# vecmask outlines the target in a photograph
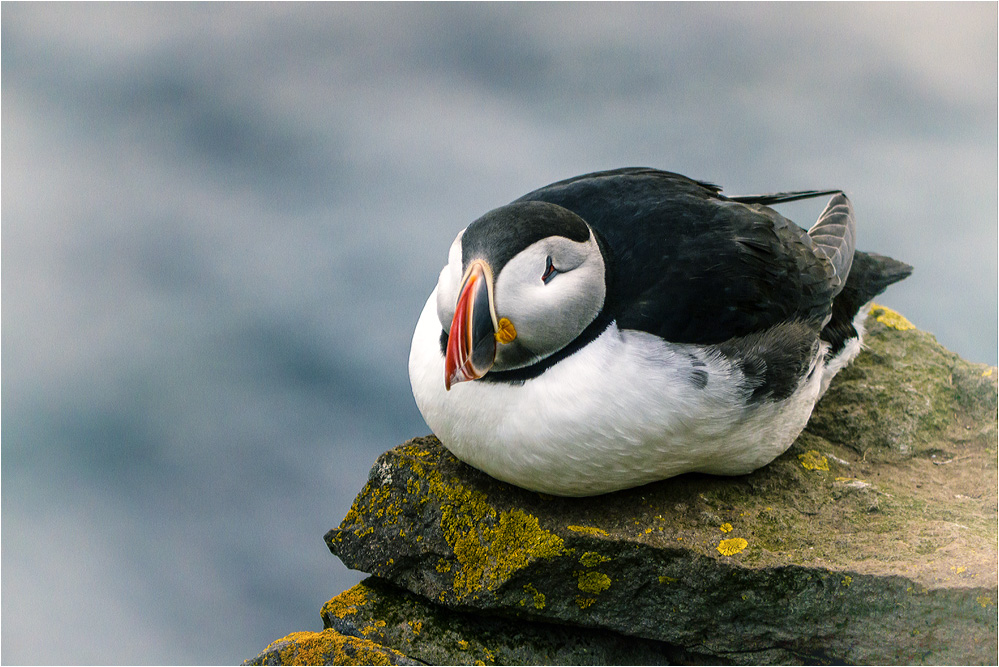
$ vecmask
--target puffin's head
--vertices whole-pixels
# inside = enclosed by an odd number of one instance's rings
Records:
[[[491,370],[502,371],[524,367],[546,358],[569,344],[597,317],[603,306],[606,292],[604,259],[593,231],[583,219],[563,207],[543,202],[516,202],[488,212],[459,233],[449,250],[448,263],[440,274],[437,292],[437,311],[443,330],[448,332],[444,380],[447,390],[455,383],[480,378]]]

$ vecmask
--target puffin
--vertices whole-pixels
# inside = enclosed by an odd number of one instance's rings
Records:
[[[911,273],[913,267],[888,257],[855,250],[856,227],[852,203],[841,190],[815,190],[726,197],[718,185],[651,168],[626,168],[586,174],[547,185],[486,213],[459,232],[417,323],[408,362],[414,400],[430,429],[455,457],[499,480],[542,494],[576,497],[604,494],[692,472],[720,475],[745,475],[771,462],[792,445],[835,375],[861,352],[864,320],[872,298]],[[769,206],[819,196],[830,197],[818,220],[806,231]]]

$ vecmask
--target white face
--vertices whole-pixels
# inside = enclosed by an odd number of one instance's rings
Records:
[[[437,312],[443,331],[449,331],[454,316],[460,283],[463,274],[461,240],[465,230],[463,229],[458,233],[449,250],[447,263],[440,273],[438,282],[437,295]]]
[[[606,294],[604,260],[592,232],[586,241],[578,242],[562,236],[553,236],[542,239],[527,247],[508,261],[495,277],[494,293],[496,318],[509,318],[518,334],[512,343],[498,345],[494,370],[508,370],[530,365],[562,349],[578,336],[600,314]],[[438,285],[437,312],[444,330],[449,330],[454,313],[462,271],[461,232],[449,250],[448,264],[441,272]]]

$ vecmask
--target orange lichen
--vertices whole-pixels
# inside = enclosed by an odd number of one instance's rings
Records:
[[[265,653],[276,653],[277,660],[266,664],[297,665],[386,665],[397,664],[406,657],[399,652],[366,639],[343,635],[332,629],[327,629],[320,632],[294,632],[272,643],[265,649]]]
[[[730,539],[722,540],[717,547],[717,551],[723,555],[730,556],[738,553],[744,550],[748,546],[748,542],[742,538],[732,538]]]
[[[329,614],[341,619],[347,615],[357,613],[358,607],[367,604],[367,598],[368,590],[363,584],[359,584],[345,591],[328,601],[324,606],[322,610],[323,615]]]

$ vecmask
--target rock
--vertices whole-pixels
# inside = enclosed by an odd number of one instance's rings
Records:
[[[430,664],[561,664],[592,665],[613,664],[710,664],[710,657],[659,642],[624,636],[613,632],[510,619],[490,618],[450,610],[375,577],[372,577],[329,601],[320,612],[325,626],[346,634],[361,636],[396,649],[417,661]],[[540,598],[536,597],[532,603],[538,605]]]
[[[876,306],[868,319],[867,349],[836,378],[806,430],[786,454],[754,474],[729,478],[690,474],[622,492],[584,499],[553,498],[501,483],[458,461],[431,436],[410,441],[380,457],[345,520],[325,536],[330,549],[350,567],[376,575],[330,601],[322,611],[327,633],[368,639],[421,662],[469,663],[702,663],[995,664],[997,660],[997,369],[962,361],[893,312]]]
[[[363,638],[344,635],[330,629],[319,632],[296,632],[272,643],[254,659],[244,661],[243,665],[419,665],[397,651]]]

